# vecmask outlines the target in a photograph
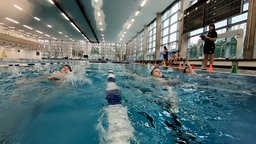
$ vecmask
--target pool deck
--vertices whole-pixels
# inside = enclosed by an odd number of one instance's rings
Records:
[[[256,76],[256,70],[249,70],[241,69],[237,69],[237,73],[235,74],[242,75],[247,75]],[[229,73],[232,73],[232,69],[228,68],[214,68],[213,66],[213,72]],[[200,67],[196,67],[195,70],[201,70],[201,68]],[[205,71],[209,71],[207,70],[209,69],[205,70]]]
[[[233,73],[233,74],[244,75],[256,76],[256,68],[254,69],[249,69],[237,68],[237,73]],[[215,68],[214,65],[212,68],[212,72],[216,72],[227,73],[232,73],[232,68],[226,67],[220,67],[216,66]],[[197,70],[200,71],[209,71],[209,67],[208,66],[207,70],[201,70],[201,66],[194,66],[194,68],[197,72]],[[179,68],[179,65],[173,65],[174,68]]]
[[[249,75],[256,76],[256,59],[251,59],[247,60],[243,59],[214,59],[214,63],[212,67],[213,67],[213,72],[219,72],[228,73],[232,73],[232,69],[234,65],[236,66],[237,74],[244,75]],[[195,69],[196,70],[201,70],[201,66],[203,61],[203,59],[190,59],[189,61],[192,67],[193,64]],[[139,63],[154,64],[158,64],[158,65],[164,61],[162,60],[156,60],[158,61],[150,60],[146,60],[142,61],[135,61]],[[178,68],[179,68],[180,64],[184,67],[185,63],[185,60],[180,60],[182,61],[178,61],[176,64],[172,63],[171,66],[171,67]],[[170,67],[170,62],[169,64],[168,62],[167,66]],[[208,71],[208,68],[207,70],[204,71]],[[208,67],[209,69],[209,64]]]

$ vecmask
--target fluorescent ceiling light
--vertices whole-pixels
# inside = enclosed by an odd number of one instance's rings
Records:
[[[37,17],[34,17],[34,20],[35,18],[38,22],[39,21],[41,20]]]
[[[145,5],[146,1],[147,0],[144,0],[141,4],[140,6],[143,7]]]
[[[52,37],[50,35],[46,34],[45,35],[45,36],[50,37]]]
[[[64,34],[61,32],[59,32],[59,34]]]
[[[51,0],[47,0],[52,4],[53,4],[55,3]]]
[[[43,32],[36,30],[37,33],[43,34]]]
[[[81,31],[71,22],[70,22],[73,27],[79,32]]]
[[[129,29],[131,25],[130,23],[127,27],[127,29]]]
[[[139,11],[136,11],[135,15],[136,17],[139,13]]]
[[[14,5],[14,7],[22,11],[23,9],[20,7],[16,5]]]
[[[47,27],[52,28],[52,26],[51,25],[47,25]]]
[[[134,22],[135,19],[134,18],[130,21],[133,22]]]
[[[26,25],[24,25],[22,26],[31,30],[33,29],[33,28]]]
[[[96,13],[98,14],[98,16],[102,15],[99,13],[101,12]]]
[[[69,20],[67,16],[63,13],[61,13],[63,17],[67,20]]]
[[[6,19],[14,23],[18,24],[19,22],[10,18],[6,17],[5,19]]]
[[[3,25],[5,23],[0,23],[0,25]]]

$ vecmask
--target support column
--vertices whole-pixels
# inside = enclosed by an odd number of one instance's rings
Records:
[[[187,33],[183,34],[183,22],[184,10],[188,8],[189,6],[189,1],[187,0],[181,0],[180,5],[180,9],[179,24],[179,29],[178,44],[178,50],[180,50],[183,55],[183,57],[186,56],[186,51],[188,47],[188,35]]]
[[[144,38],[143,49],[143,60],[147,60],[148,50],[148,26],[146,25],[144,25],[144,36],[143,40]]]
[[[136,60],[141,60],[139,59],[140,55],[139,51],[140,45],[140,34],[138,31],[135,38],[136,38]]]
[[[161,33],[162,21],[161,17],[162,17],[161,13],[157,13],[156,20],[156,40],[155,44],[156,42],[155,49],[155,60],[160,60],[160,47]]]
[[[246,31],[244,51],[244,59],[249,59],[256,58],[256,37],[256,30],[255,26],[256,22],[256,1],[254,0],[249,0],[249,4],[248,15]]]

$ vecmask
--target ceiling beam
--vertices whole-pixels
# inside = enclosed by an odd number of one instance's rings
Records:
[[[80,28],[74,21],[66,12],[60,5],[56,0],[51,0],[53,1],[55,6],[63,13],[68,17],[68,18],[80,31],[89,41],[89,42],[93,43],[92,42],[87,36]]]
[[[97,36],[95,32],[93,26],[92,28],[91,22],[86,13],[84,7],[83,2],[82,4],[81,0],[76,0],[76,2],[79,7],[81,11],[81,13],[82,13],[90,28],[93,33],[93,34],[99,44],[99,41]]]

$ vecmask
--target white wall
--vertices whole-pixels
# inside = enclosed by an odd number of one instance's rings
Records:
[[[7,57],[7,59],[40,59],[38,60],[42,59],[42,56],[40,51],[31,50],[27,50],[19,48],[7,47],[9,48],[4,47],[0,47],[0,56],[2,59],[2,51],[5,50]],[[36,52],[39,52],[39,55],[36,55]],[[19,53],[18,51],[19,49]]]

